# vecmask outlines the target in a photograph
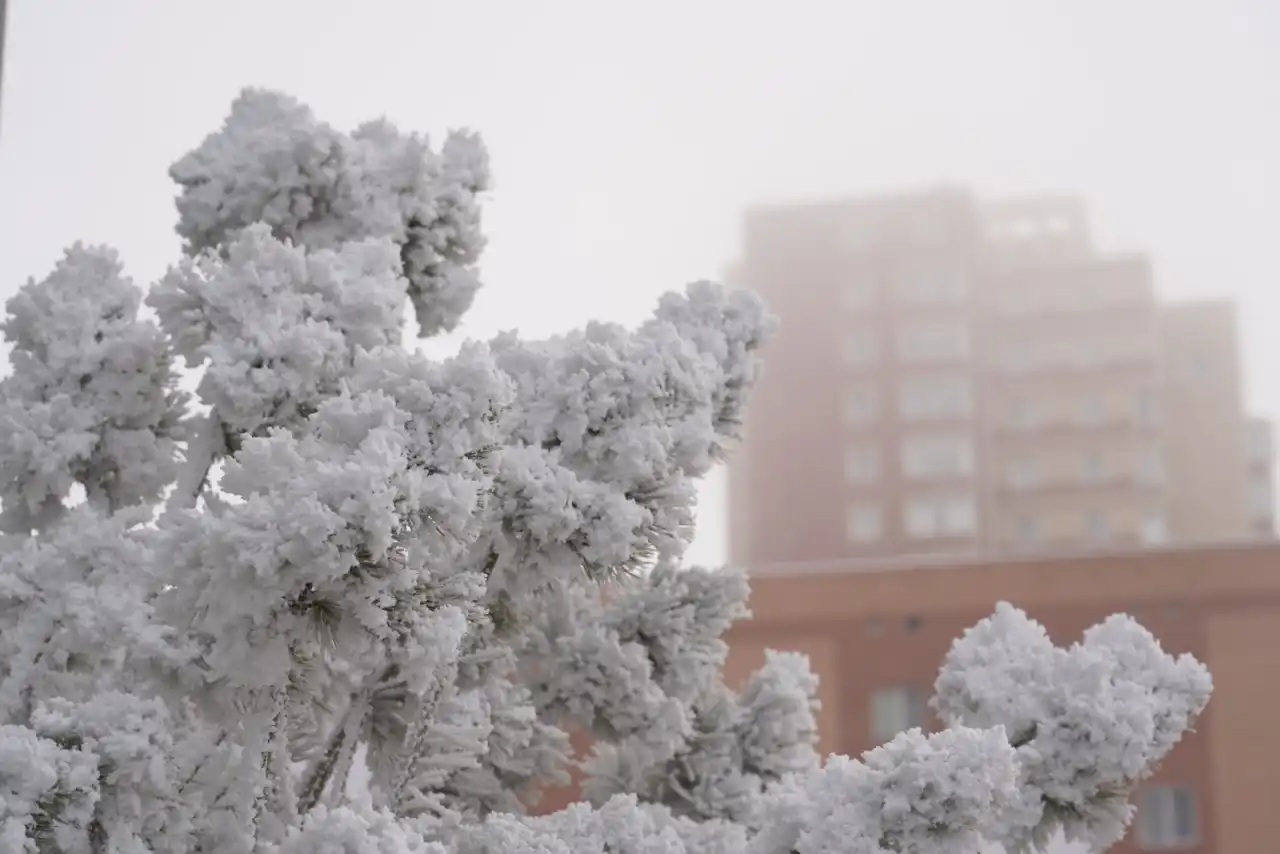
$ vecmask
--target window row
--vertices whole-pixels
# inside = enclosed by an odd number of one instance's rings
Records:
[[[1023,513],[1014,519],[1010,533],[1014,542],[1024,546],[1057,542],[1085,542],[1104,543],[1122,538],[1134,539],[1148,546],[1164,545],[1169,541],[1168,523],[1163,513],[1153,512],[1137,516],[1099,508],[1070,514],[1047,512],[1040,514]],[[979,531],[979,514],[976,499],[971,495],[935,495],[909,498],[900,510],[902,531],[907,538],[918,540],[974,537]],[[854,544],[872,544],[883,540],[887,534],[888,514],[883,503],[869,499],[850,503],[846,513],[846,537]]]
[[[967,478],[974,476],[976,469],[976,455],[973,441],[968,436],[942,435],[908,437],[902,441],[899,456],[900,472],[908,479]],[[846,481],[854,485],[869,485],[879,481],[884,471],[879,446],[863,443],[850,446],[846,451],[844,464]]]
[[[971,329],[968,321],[962,318],[926,318],[899,325],[893,336],[893,347],[896,357],[903,362],[962,361],[970,358],[972,351]],[[887,353],[885,336],[880,330],[863,329],[845,334],[842,344],[842,360],[847,367],[862,367],[879,363]]]
[[[883,300],[902,306],[937,306],[962,304],[968,300],[971,292],[971,277],[965,270],[947,266],[895,270],[891,275],[878,277],[870,273],[846,285],[842,292],[842,302],[845,309],[855,311],[873,308]]]
[[[1032,342],[1009,343],[996,354],[993,368],[1005,374],[1023,374],[1062,369],[1075,370],[1095,369],[1130,362],[1154,361],[1157,354],[1154,338],[1135,334],[1107,339],[1085,336],[1062,341],[1049,338]]]
[[[1153,392],[1148,390],[1136,389],[1128,392],[1099,393],[1090,395],[1030,398],[1012,402],[1004,406],[1000,419],[1003,427],[1010,430],[1034,430],[1057,426],[1077,426],[1092,427],[1115,424],[1152,425],[1157,418],[1157,406]]]
[[[841,345],[841,360],[846,367],[859,368],[877,365],[888,355],[890,342],[897,361],[909,363],[969,361],[974,357],[972,326],[966,317],[949,316],[918,319],[900,324],[889,339],[882,330],[866,328],[844,334]],[[996,353],[992,367],[1001,373],[1013,375],[1056,369],[1091,369],[1121,363],[1155,358],[1154,344],[1131,336],[1116,340],[1053,341],[1049,340],[1006,345]]]
[[[851,216],[840,224],[835,232],[835,237],[847,255],[864,257],[878,249],[891,248],[900,253],[906,248],[921,250],[934,249],[951,241],[959,234],[968,236],[970,228],[968,221],[955,216],[953,212],[915,211],[900,217],[886,217],[881,212],[867,212]]]
[[[1003,287],[990,290],[987,302],[992,313],[1008,317],[1048,314],[1080,313],[1148,305],[1154,299],[1149,283],[1143,276],[1088,276],[1084,277],[1072,277],[1068,287],[1062,282],[1035,283],[1031,286]]]
[[[908,538],[920,540],[947,538],[961,538],[974,536],[978,529],[978,515],[977,502],[972,495],[914,497],[905,502],[901,512],[902,530]],[[854,503],[848,507],[846,521],[846,535],[851,542],[863,544],[873,543],[885,538],[887,521],[884,507],[879,503],[867,501]]]
[[[902,381],[897,394],[897,413],[904,421],[967,419],[974,414],[974,398],[972,380],[967,376],[928,376],[908,378]],[[878,421],[881,416],[881,393],[877,387],[868,385],[849,389],[844,398],[844,419],[848,424],[863,425]]]
[[[1057,427],[1100,427],[1119,424],[1149,426],[1156,422],[1157,405],[1153,394],[1145,390],[1136,390],[1129,393],[1103,393],[1008,401],[993,412],[999,430],[1013,432],[1033,431]],[[974,381],[969,373],[940,373],[905,377],[897,384],[895,404],[898,417],[905,421],[971,419],[976,413]],[[847,387],[843,400],[843,419],[849,425],[866,425],[882,420],[884,391],[874,382]]]
[[[1131,538],[1149,546],[1163,545],[1170,539],[1166,516],[1159,512],[1151,512],[1143,515],[1123,514],[1103,509],[1093,509],[1071,514],[1046,512],[1039,515],[1024,513],[1016,518],[1013,528],[1013,536],[1016,542],[1025,546],[1058,541],[1103,543],[1122,538]]]
[[[1074,454],[1045,452],[1032,458],[1011,460],[1006,466],[1004,474],[1004,485],[1011,490],[1027,491],[1049,486],[1088,484],[1101,484],[1120,481],[1149,485],[1162,485],[1166,479],[1163,456],[1158,449],[1122,449],[1111,452],[1088,450]]]

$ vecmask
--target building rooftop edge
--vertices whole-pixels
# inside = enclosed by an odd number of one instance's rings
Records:
[[[1007,566],[1042,564],[1083,563],[1130,558],[1148,558],[1188,554],[1275,550],[1280,554],[1280,539],[1249,539],[1143,547],[1085,549],[988,555],[973,553],[920,554],[870,558],[857,558],[777,563],[745,568],[749,577],[770,577],[861,574],[947,568],[960,570]]]

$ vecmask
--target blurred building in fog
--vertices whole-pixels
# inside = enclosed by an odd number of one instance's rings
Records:
[[[815,560],[931,553],[1001,554],[1249,539],[1271,533],[1269,428],[1244,413],[1235,307],[1229,302],[1162,303],[1156,296],[1150,263],[1142,254],[1102,254],[1093,247],[1083,204],[1067,197],[986,204],[961,189],[942,189],[897,197],[754,210],[746,218],[745,254],[733,271],[735,284],[761,292],[783,324],[765,354],[765,372],[748,411],[745,442],[730,464],[730,560],[749,567]]]
[[[1280,728],[1274,727],[1275,683],[1266,676],[1280,671],[1280,544],[1256,542],[1227,546],[1181,547],[1103,551],[1071,557],[1024,557],[965,559],[944,556],[818,563],[752,574],[752,619],[731,629],[726,681],[736,688],[762,663],[766,647],[805,652],[820,680],[820,732],[823,752],[856,755],[911,727],[937,727],[927,703],[939,667],[953,639],[992,611],[997,601],[1010,601],[1042,623],[1059,645],[1077,641],[1085,628],[1118,611],[1135,616],[1171,653],[1191,652],[1211,669],[1215,693],[1195,732],[1184,739],[1133,800],[1139,809],[1131,833],[1108,854],[1175,850],[1187,854],[1251,854],[1272,849],[1280,835],[1280,813],[1273,808],[1275,768],[1280,767]]]

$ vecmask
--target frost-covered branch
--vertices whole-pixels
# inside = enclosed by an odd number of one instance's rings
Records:
[[[222,252],[244,230],[262,222],[275,237],[312,250],[332,249],[370,239],[385,239],[396,249],[423,337],[451,331],[469,307],[480,284],[475,267],[485,243],[480,228],[480,195],[490,188],[488,154],[477,136],[464,131],[450,133],[438,153],[423,136],[402,134],[386,120],[371,122],[347,135],[317,120],[308,108],[279,93],[249,89],[236,100],[223,127],[171,167],[170,173],[181,189],[177,204],[180,215],[179,231],[189,253]]]
[[[603,323],[540,342],[504,334],[438,362],[405,349],[401,325],[408,301],[424,335],[455,328],[479,286],[480,200],[489,183],[487,158],[476,136],[453,132],[438,150],[382,121],[340,133],[289,97],[253,89],[238,97],[224,126],[172,167],[186,256],[149,291],[158,324],[139,319],[142,298],[110,249],[74,246],[47,279],[27,284],[8,304],[13,370],[0,389],[0,582],[0,851],[280,854],[374,850],[388,854],[599,854],[644,850],[706,854],[971,854],[983,838],[1031,848],[1055,831],[1102,846],[1124,831],[1130,793],[1192,725],[1209,698],[1210,677],[1195,660],[1170,657],[1132,620],[1113,617],[1062,650],[1020,612],[1004,606],[954,645],[936,684],[943,733],[909,732],[859,759],[817,757],[817,681],[804,655],[774,651],[739,692],[724,685],[725,631],[746,613],[747,579],[738,572],[681,568],[695,517],[695,483],[731,450],[773,321],[756,297],[701,281],[661,299],[651,319],[633,329]],[[593,753],[578,763],[590,801],[542,818],[522,815],[544,788],[565,783],[573,728],[595,736]],[[192,415],[170,367],[179,356],[202,374]]]
[[[12,373],[0,383],[0,518],[7,531],[25,534],[56,522],[66,510],[73,485],[82,487],[91,506],[108,514],[124,507],[154,503],[173,478],[186,396],[177,390],[168,343],[155,324],[138,317],[143,294],[126,276],[114,250],[77,244],[68,249],[52,273],[42,281],[30,281],[5,305],[9,315],[2,328],[11,348]]]

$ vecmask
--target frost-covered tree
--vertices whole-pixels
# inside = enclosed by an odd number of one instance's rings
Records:
[[[726,629],[747,614],[743,574],[681,567],[693,528],[695,483],[730,450],[772,321],[755,297],[702,282],[667,296],[637,329],[601,324],[537,343],[506,334],[436,362],[405,348],[402,330],[408,304],[423,336],[454,329],[479,288],[480,200],[489,183],[486,153],[475,135],[452,133],[439,148],[382,120],[344,134],[281,94],[245,91],[221,128],[171,168],[186,256],[144,295],[109,249],[74,246],[47,279],[29,283],[8,303],[12,369],[0,394],[0,852],[305,854],[698,852],[702,854],[970,854],[984,839],[1032,850],[1057,830],[1101,848],[1123,835],[1131,793],[1193,723],[1211,693],[1208,672],[1191,658],[1172,658],[1134,621],[1113,617],[1064,650],[1021,612],[1005,606],[957,641],[938,676],[936,709],[949,728],[932,736],[913,730],[858,759],[816,755],[816,680],[802,655],[775,651],[739,691],[722,682]],[[578,769],[587,801],[547,816],[526,816],[526,806]],[[176,356],[199,377],[194,401],[176,390]],[[591,755],[571,756],[567,732],[591,733]]]

